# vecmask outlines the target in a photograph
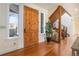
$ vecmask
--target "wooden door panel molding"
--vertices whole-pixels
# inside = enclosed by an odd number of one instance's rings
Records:
[[[32,34],[30,34],[31,36],[31,41],[32,43],[37,42],[38,42],[38,33],[34,31],[29,32]]]

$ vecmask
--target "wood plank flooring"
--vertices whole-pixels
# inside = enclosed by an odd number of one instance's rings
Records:
[[[53,42],[48,42],[50,43],[45,42],[38,44],[33,45],[35,46],[30,47],[26,48],[28,47],[22,49],[16,50],[16,51],[5,54],[1,55],[4,56],[71,56],[72,55],[71,48],[72,45],[74,41],[73,38],[65,38],[67,39],[63,39],[61,42],[61,44],[60,44]]]

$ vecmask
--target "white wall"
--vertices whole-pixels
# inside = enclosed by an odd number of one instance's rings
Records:
[[[74,33],[74,35],[79,35],[79,16],[73,16],[72,21],[73,19],[73,23],[74,29],[73,27]]]
[[[7,29],[8,25],[8,18],[9,8],[9,4],[0,4],[0,54],[6,53],[20,48],[23,48],[23,42],[22,29],[22,22],[21,24],[22,20],[22,8],[20,7],[21,8],[20,11],[21,14],[18,16],[20,16],[19,21],[19,30],[20,36],[18,38],[8,39],[8,27]]]
[[[66,12],[61,18],[61,24],[67,27],[67,33],[69,33],[72,37],[73,31],[73,23],[71,17],[72,16],[69,16]]]

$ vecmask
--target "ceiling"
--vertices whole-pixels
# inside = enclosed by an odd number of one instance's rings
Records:
[[[36,5],[45,9],[48,10],[49,14],[53,13],[57,7],[59,5],[63,6],[65,10],[66,9],[72,16],[79,16],[79,3],[62,3],[64,4],[60,3],[37,3],[34,5]]]

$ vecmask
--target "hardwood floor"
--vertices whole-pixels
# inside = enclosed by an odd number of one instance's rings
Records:
[[[71,53],[71,49],[72,43],[75,41],[71,38],[67,38],[61,41],[61,44],[60,44],[53,42],[48,42],[50,43],[44,42],[39,44],[35,44],[35,45],[31,47],[25,48],[12,52],[2,55],[5,56],[71,56],[72,54]]]

